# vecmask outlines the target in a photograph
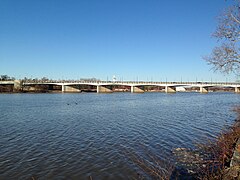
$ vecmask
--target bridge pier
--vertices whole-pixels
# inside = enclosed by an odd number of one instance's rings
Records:
[[[113,92],[112,89],[108,88],[107,87],[98,85],[97,88],[97,93],[112,93]]]
[[[71,86],[65,85],[64,92],[73,92],[71,93],[77,92],[81,92],[81,90],[75,87]]]
[[[166,86],[165,88],[165,92],[168,93],[176,93],[176,87],[170,86]]]
[[[65,85],[62,85],[62,93],[65,92]]]
[[[240,93],[240,87],[235,87],[235,93]]]
[[[131,93],[144,93],[144,90],[139,87],[135,86],[131,86]]]
[[[208,88],[206,87],[200,87],[200,91],[198,92],[203,93],[208,93]]]
[[[15,80],[14,82],[13,91],[16,92],[20,91],[21,89],[21,82],[19,80]]]

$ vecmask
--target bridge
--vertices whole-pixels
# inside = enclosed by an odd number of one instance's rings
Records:
[[[81,85],[83,85],[92,86],[96,88],[97,93],[109,93],[113,92],[113,86],[127,87],[131,93],[141,93],[145,92],[143,87],[159,87],[163,88],[166,93],[174,93],[178,90],[176,89],[180,87],[183,89],[186,88],[198,88],[200,93],[207,93],[209,92],[209,88],[233,88],[236,93],[240,93],[240,83],[232,82],[160,82],[130,81],[39,81],[35,82],[31,81],[25,81],[27,82],[17,80],[15,81],[0,81],[0,85],[13,85],[15,90],[16,89],[17,89],[28,86],[34,86],[38,85],[57,86],[61,87],[61,92],[81,92]]]

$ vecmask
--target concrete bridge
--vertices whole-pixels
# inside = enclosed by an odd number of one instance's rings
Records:
[[[22,87],[29,86],[43,85],[54,86],[60,86],[62,92],[81,92],[81,88],[78,88],[82,85],[87,85],[95,87],[97,91],[97,93],[109,93],[113,92],[112,87],[115,86],[129,87],[131,93],[141,93],[145,92],[143,88],[147,86],[156,87],[160,87],[164,89],[166,93],[175,93],[179,87],[184,88],[198,88],[200,93],[207,93],[209,92],[209,88],[215,87],[216,88],[234,88],[234,89],[236,93],[240,93],[240,83],[222,82],[147,82],[141,81],[137,82],[133,81],[51,81],[33,82],[13,81],[0,81],[0,85],[13,85],[15,89],[16,88],[20,88],[20,86],[24,86]]]

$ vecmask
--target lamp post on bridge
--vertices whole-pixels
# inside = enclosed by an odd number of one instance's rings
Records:
[[[114,75],[112,80],[115,84],[116,80],[116,76]]]

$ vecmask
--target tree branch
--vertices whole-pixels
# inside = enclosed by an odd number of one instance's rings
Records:
[[[232,13],[230,14],[231,16],[234,20],[236,22],[239,24],[240,24],[240,22]]]

